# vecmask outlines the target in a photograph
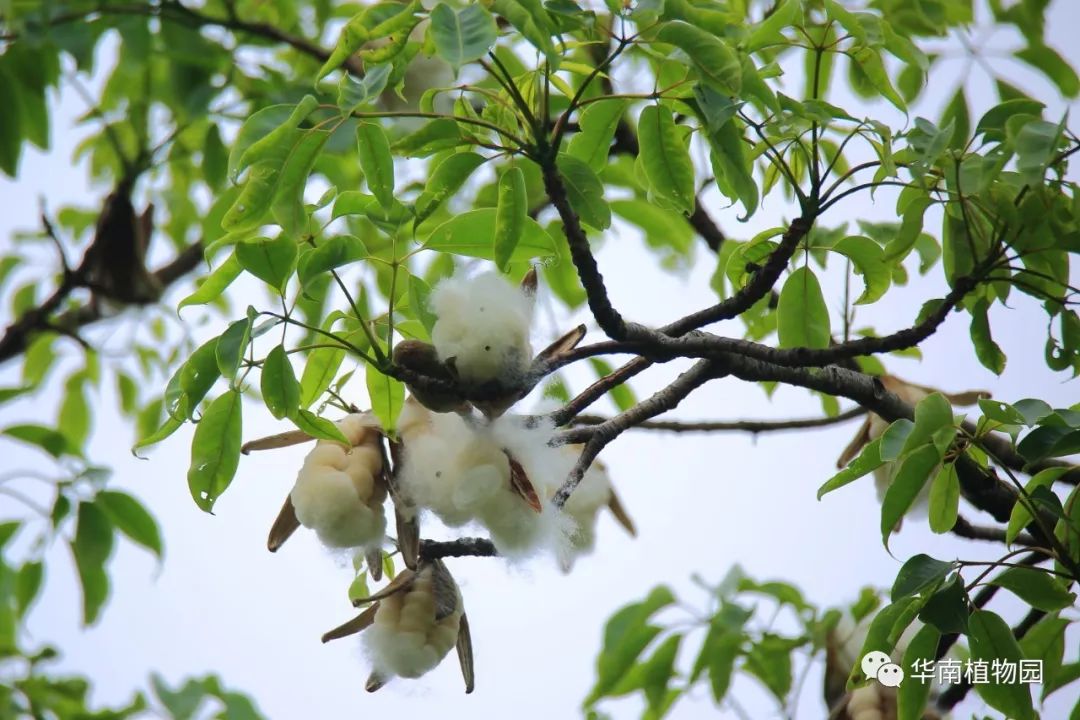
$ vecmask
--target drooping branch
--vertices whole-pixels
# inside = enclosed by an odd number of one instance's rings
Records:
[[[716,432],[733,431],[755,433],[831,427],[865,415],[867,410],[861,407],[856,407],[832,417],[808,418],[775,421],[763,420],[712,421],[701,421],[697,422],[681,421],[648,420],[636,424],[628,429],[642,429],[664,431],[679,433],[700,432]],[[571,424],[587,426],[597,426],[608,422],[611,418],[595,415],[578,415]]]

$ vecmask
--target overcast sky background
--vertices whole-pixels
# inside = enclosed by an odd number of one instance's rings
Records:
[[[823,430],[752,437],[740,434],[677,436],[639,431],[619,437],[602,456],[640,535],[632,541],[606,513],[600,521],[598,549],[565,576],[547,560],[511,567],[501,560],[466,558],[448,563],[463,590],[475,648],[477,690],[466,697],[454,654],[420,681],[395,681],[373,696],[362,691],[369,668],[355,639],[320,645],[320,634],[354,615],[346,597],[352,569],[322,549],[310,533],[300,532],[275,556],[265,550],[266,533],[294,479],[305,450],[297,448],[243,457],[236,479],[210,516],[195,507],[186,484],[191,428],[187,426],[141,461],[131,456],[132,430],[117,414],[111,387],[94,396],[96,423],[88,456],[115,469],[114,485],[143,499],[161,521],[167,549],[164,567],[128,542],[120,542],[111,565],[114,592],[100,624],[87,632],[79,627],[79,592],[73,567],[62,546],[50,552],[47,590],[30,617],[32,640],[57,644],[65,654],[61,667],[90,675],[98,702],[121,702],[155,670],[173,683],[188,674],[217,671],[229,686],[249,692],[269,718],[402,716],[559,718],[575,716],[592,683],[603,623],[616,608],[642,597],[657,583],[667,583],[692,605],[704,607],[704,593],[689,580],[694,572],[715,583],[737,562],[754,578],[787,580],[801,587],[809,600],[823,606],[850,603],[863,585],[889,586],[903,560],[920,551],[941,558],[990,558],[1001,549],[931,534],[924,522],[908,522],[892,544],[893,558],[880,545],[875,494],[868,479],[816,502],[815,489],[835,471],[835,459],[856,429],[857,422]],[[994,309],[993,332],[1010,361],[999,378],[980,367],[970,348],[966,317],[954,317],[923,346],[924,362],[888,359],[889,369],[906,378],[954,391],[985,387],[1005,402],[1036,395],[1062,406],[1080,401],[1080,386],[1048,371],[1042,361],[1046,317],[1029,297],[1015,295],[1014,310]],[[106,191],[87,187],[85,163],[71,163],[72,150],[86,132],[72,121],[87,109],[77,95],[64,92],[54,118],[51,152],[25,152],[18,182],[0,178],[0,243],[9,243],[13,230],[36,227],[39,196],[55,209],[69,203],[95,205]],[[653,257],[628,227],[618,226],[597,256],[616,307],[635,321],[658,324],[715,301],[707,283],[715,262],[703,245],[689,277],[655,274]],[[819,401],[796,389],[781,387],[770,402],[757,386],[723,379],[694,394],[671,416],[684,419],[786,418],[820,415]],[[942,295],[941,267],[860,312],[856,326],[872,325],[882,332],[910,324],[923,299]],[[974,123],[991,101],[985,74],[956,59],[933,76],[940,93],[923,113],[935,119],[961,79],[968,80]],[[745,226],[712,195],[709,207],[726,232],[743,240],[793,215],[775,194]],[[1058,0],[1051,8],[1048,42],[1080,66],[1075,34],[1080,18],[1077,2]],[[866,194],[842,203],[823,220],[894,219],[893,196],[881,192],[875,204]],[[1049,119],[1067,110],[1052,88],[1014,62],[990,58],[1016,84],[1049,104]],[[4,407],[0,424],[52,420],[60,395],[56,393]],[[676,704],[671,718],[734,717],[727,708],[717,713],[704,686]],[[752,717],[769,717],[776,708],[752,679],[740,678],[732,691]],[[279,432],[282,426],[252,404],[244,417],[246,439]],[[820,667],[808,676],[800,715],[821,717]],[[4,468],[44,467],[41,458],[20,446],[3,443]],[[686,367],[672,362],[633,383],[641,398]],[[555,327],[541,311],[537,341],[541,345],[578,318],[562,318]],[[604,704],[615,718],[638,717],[641,703],[633,698]],[[1079,696],[1075,687],[1060,692],[1047,718],[1062,717]],[[839,308],[839,273],[824,282],[831,307]],[[0,387],[17,383],[17,363],[0,368]],[[995,600],[994,608],[1016,621],[1019,607]],[[691,662],[701,642],[684,643],[680,663]],[[1011,47],[1009,33],[998,33],[989,47]],[[715,330],[739,335],[741,324],[728,321]],[[197,332],[218,334],[225,325],[219,319]],[[589,380],[588,371],[571,375],[578,390]],[[839,94],[835,100],[851,110],[862,104]],[[165,300],[172,305],[188,291],[178,286]],[[2,498],[0,518],[13,513],[10,499]],[[976,712],[983,707],[973,695],[963,707]],[[99,69],[113,62],[100,54]],[[605,399],[596,408],[612,411]]]

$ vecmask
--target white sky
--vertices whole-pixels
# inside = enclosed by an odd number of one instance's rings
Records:
[[[902,560],[920,551],[942,558],[990,558],[1000,547],[932,535],[924,523],[908,522],[887,555],[878,538],[878,513],[870,481],[862,481],[817,503],[814,495],[857,425],[753,438],[734,434],[683,437],[638,431],[619,438],[602,456],[640,533],[631,541],[607,515],[600,522],[598,548],[566,577],[546,562],[511,568],[499,560],[468,558],[448,563],[462,588],[472,629],[477,671],[477,692],[465,697],[454,654],[421,681],[395,681],[373,696],[362,692],[368,667],[353,639],[321,646],[319,635],[353,615],[345,597],[352,570],[319,548],[312,534],[300,532],[275,556],[265,550],[266,532],[294,479],[303,448],[247,457],[213,517],[197,510],[185,482],[191,427],[184,429],[141,461],[130,456],[131,430],[115,413],[111,388],[92,398],[97,416],[89,456],[115,469],[115,485],[142,498],[162,522],[168,560],[160,570],[148,554],[122,541],[112,561],[113,594],[100,625],[86,632],[79,627],[79,593],[73,567],[60,545],[50,553],[48,585],[28,624],[35,641],[56,643],[64,653],[62,667],[91,675],[100,702],[121,701],[155,669],[171,681],[207,671],[219,672],[228,686],[250,693],[270,718],[404,716],[560,718],[574,716],[593,681],[603,622],[614,610],[664,582],[698,608],[706,600],[689,579],[694,572],[715,583],[737,562],[754,578],[790,580],[821,606],[849,603],[864,584],[890,585]],[[983,369],[971,353],[966,317],[955,317],[923,346],[924,362],[890,360],[887,367],[907,378],[951,390],[987,388],[1005,402],[1036,395],[1063,406],[1080,401],[1079,389],[1043,366],[1044,314],[1023,295],[1011,311],[996,309],[992,329],[1010,362],[1000,379]],[[616,306],[634,320],[658,324],[714,301],[706,283],[714,265],[703,246],[688,281],[652,271],[653,258],[624,226],[620,238],[611,233],[598,258]],[[16,229],[36,227],[37,197],[44,195],[53,210],[69,202],[93,204],[103,191],[87,192],[85,164],[71,164],[71,150],[86,132],[72,122],[85,109],[76,95],[65,93],[54,125],[52,153],[24,153],[20,181],[0,180],[0,244]],[[722,379],[687,400],[673,416],[686,419],[817,416],[819,402],[797,389],[781,388],[770,402],[757,387]],[[940,268],[858,315],[881,331],[910,324],[922,299],[943,294]],[[743,239],[792,215],[774,195],[746,227],[716,201],[709,206],[726,231]],[[1080,24],[1077,3],[1059,0],[1051,10],[1050,42],[1079,66],[1080,51],[1071,35]],[[892,195],[845,201],[823,221],[893,218]],[[2,423],[51,420],[60,396],[48,395],[4,408]],[[675,705],[671,718],[733,717],[729,710],[716,711],[704,687]],[[752,717],[770,717],[775,708],[755,682],[743,677],[732,691]],[[277,432],[282,426],[252,404],[244,417],[246,439]],[[808,676],[800,716],[822,716],[819,667]],[[43,467],[39,457],[6,442],[4,468]],[[945,86],[929,117],[951,96],[965,65],[954,61],[936,80]],[[1038,99],[1057,95],[1014,63],[1008,74]],[[633,384],[641,398],[683,367],[672,363]],[[987,105],[988,85],[977,69],[970,77],[974,120]],[[604,705],[615,718],[637,717],[641,705],[634,698]],[[1062,716],[1079,696],[1075,688],[1060,692],[1046,718]],[[684,643],[679,665],[691,663],[701,640]],[[840,305],[837,277],[824,283],[832,308]],[[0,386],[15,384],[16,366],[0,367]],[[1015,621],[1019,607],[995,599],[994,607]],[[959,717],[983,707],[972,695]],[[716,331],[738,335],[738,323],[725,323]],[[175,288],[166,300],[173,304],[187,291]],[[1066,108],[1050,100],[1049,118]],[[588,378],[588,371],[575,375],[578,390]],[[15,511],[4,497],[0,517]]]

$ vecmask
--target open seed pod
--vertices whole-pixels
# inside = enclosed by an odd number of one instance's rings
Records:
[[[323,544],[335,548],[362,547],[371,549],[379,546],[383,540],[386,522],[383,507],[387,492],[383,469],[382,439],[377,420],[369,413],[353,413],[335,423],[350,442],[349,448],[333,441],[319,440],[305,459],[294,486],[272,526],[268,539],[268,548],[274,553],[301,525],[315,530]],[[245,452],[283,447],[313,439],[302,431],[292,431],[244,444]]]
[[[460,592],[450,573],[440,560],[420,562],[417,571],[404,570],[385,588],[369,597],[357,600],[354,605],[372,605],[355,618],[324,634],[323,643],[367,630],[362,639],[372,659],[374,668],[364,687],[370,692],[376,691],[393,677],[418,678],[430,671],[456,646],[467,693],[471,693],[475,686],[471,638]]]

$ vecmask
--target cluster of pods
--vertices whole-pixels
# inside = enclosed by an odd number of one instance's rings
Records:
[[[557,444],[552,424],[506,412],[521,398],[514,391],[473,404],[412,385],[393,433],[385,431],[371,412],[354,412],[335,422],[349,444],[320,439],[308,454],[269,534],[268,547],[273,553],[301,526],[312,530],[326,547],[363,553],[372,579],[381,580],[381,552],[387,537],[386,500],[391,499],[396,529],[395,543],[407,567],[378,592],[353,602],[366,610],[323,636],[325,642],[359,633],[374,666],[365,688],[374,692],[393,677],[418,678],[433,668],[456,646],[468,693],[474,688],[473,656],[469,627],[460,590],[441,558],[425,556],[420,538],[420,520],[429,513],[451,528],[477,524],[486,530],[498,554],[518,558],[549,551],[568,572],[576,557],[593,549],[598,512],[606,506],[632,536],[636,529],[613,490],[604,465],[595,462],[562,508],[550,501],[576,462],[582,448]],[[536,273],[530,272],[519,287],[495,273],[447,278],[432,291],[430,310],[436,319],[431,332],[432,344],[406,339],[395,348],[394,361],[425,376],[446,379],[466,388],[485,384],[514,389],[533,365],[573,349],[584,335],[584,327],[576,328],[534,357],[530,340],[530,326],[536,289]],[[281,447],[312,439],[298,430],[246,443],[244,453]]]

